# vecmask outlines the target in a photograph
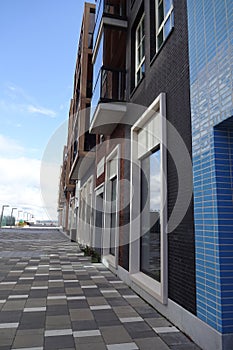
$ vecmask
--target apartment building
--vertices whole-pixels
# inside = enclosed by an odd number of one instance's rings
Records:
[[[76,209],[71,211],[70,222],[75,210],[77,216],[73,235],[80,244],[93,247],[101,256],[102,262],[140,295],[187,334],[204,349],[233,350],[233,301],[232,178],[232,74],[232,20],[233,6],[231,1],[157,0],[97,0],[93,39],[93,49],[86,58],[92,72],[92,94],[79,109],[79,128],[70,116],[71,132],[76,135],[68,147],[73,161],[69,169],[69,184],[76,183],[76,192],[70,190],[70,198],[74,198]],[[84,87],[89,72],[83,69],[84,83],[80,82],[79,88]],[[80,141],[75,145],[74,141],[86,139],[85,148]],[[73,205],[69,198],[69,209]]]
[[[88,130],[90,121],[89,110],[92,93],[92,57],[93,35],[95,20],[95,4],[85,3],[82,24],[80,34],[74,77],[73,95],[70,103],[67,144],[64,151],[62,173],[63,183],[61,180],[60,191],[65,193],[65,203],[59,203],[60,217],[63,217],[63,228],[70,236],[72,240],[77,240],[77,214],[79,203],[79,194],[80,183],[82,186],[86,178],[86,169],[80,168],[81,163],[86,156],[94,165],[94,154],[91,149],[95,147],[96,139],[95,135],[91,135]],[[60,194],[59,198],[63,198]],[[90,167],[91,163],[87,165]]]

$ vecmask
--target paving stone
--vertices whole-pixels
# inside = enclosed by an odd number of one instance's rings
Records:
[[[70,309],[88,309],[89,307],[89,306],[86,300],[71,300],[73,301],[69,301],[67,302],[69,310]]]
[[[43,350],[137,350],[201,350],[180,332],[172,333],[160,333],[164,331],[172,330],[171,324],[120,280],[102,264],[92,264],[89,257],[85,257],[79,251],[78,244],[70,242],[68,237],[55,230],[22,230],[8,230],[6,239],[2,230],[0,233],[0,350],[31,348]],[[158,331],[158,335],[154,329]]]
[[[47,315],[50,316],[56,316],[60,315],[60,316],[64,315],[68,315],[69,311],[67,305],[50,305],[48,306],[47,307]]]
[[[24,348],[39,347],[43,347],[44,338],[43,334],[33,334],[25,336],[23,335],[18,335],[16,336],[13,344],[13,348]]]
[[[171,326],[171,323],[167,320],[165,318],[161,318],[161,317],[159,318],[145,318],[145,322],[146,322],[152,327],[166,327]]]
[[[75,344],[74,339],[72,335],[69,335],[65,336],[61,336],[47,337],[45,338],[44,349],[47,350],[54,350],[70,348],[75,348]]]
[[[104,341],[102,337],[103,336],[86,336],[88,337],[83,337],[77,338],[79,337],[74,338],[75,344],[77,349],[79,349],[80,344],[95,344],[102,343],[100,344],[104,343]]]
[[[56,329],[60,329],[71,328],[71,323],[70,318],[67,314],[67,316],[63,315],[62,317],[58,316],[47,316],[46,319],[45,324],[46,330]]]
[[[135,343],[138,345],[139,349],[146,350],[169,350],[170,348],[158,337],[154,338],[154,337],[152,338],[143,338],[135,339]]]
[[[88,309],[72,310],[71,308],[70,312],[70,316],[72,321],[85,320],[94,320],[94,317],[92,312]]]
[[[10,349],[13,343],[14,339],[15,338],[11,337],[13,338],[5,337],[4,336],[0,338],[1,344],[1,346],[10,346]]]
[[[6,323],[15,322],[19,322],[20,319],[23,313],[21,312],[23,311],[4,311],[0,312],[0,323]]]
[[[73,321],[72,323],[72,327],[73,331],[78,331],[93,330],[98,329],[98,325],[97,324],[94,320],[90,320],[88,321],[84,320],[84,321],[79,320],[77,321]]]
[[[131,342],[131,340],[132,340],[129,334],[123,326],[111,326],[109,327],[100,327],[100,330],[104,339],[107,345],[108,344],[124,343]]]
[[[105,344],[106,343],[100,342],[98,343],[85,343],[83,344],[77,343],[77,348],[75,349],[80,350],[106,350],[107,348]],[[0,349],[1,350],[1,347]]]
[[[170,346],[174,345],[191,344],[191,341],[185,335],[180,332],[176,333],[168,333],[160,334],[160,336],[165,343]]]
[[[132,339],[141,338],[152,338],[157,336],[157,335],[146,322],[131,322],[129,323],[124,323],[124,326],[125,328],[132,338]]]

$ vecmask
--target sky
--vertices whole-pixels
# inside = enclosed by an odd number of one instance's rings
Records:
[[[0,7],[0,210],[2,205],[10,205],[5,209],[4,214],[9,215],[13,207],[18,209],[13,212],[15,216],[26,217],[28,212],[38,219],[56,219],[59,167],[62,160],[62,149],[65,142],[70,99],[72,98],[74,73],[76,57],[84,4],[84,0],[0,0]],[[41,187],[41,166],[47,154],[51,152],[51,148],[54,155],[51,166],[51,172],[46,172],[47,185]],[[43,200],[43,191],[51,191],[50,204]]]

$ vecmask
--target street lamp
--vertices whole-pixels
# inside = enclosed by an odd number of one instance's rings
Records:
[[[20,219],[20,213],[24,213],[22,212],[24,211],[20,210],[18,212],[18,222]]]
[[[16,208],[12,208],[11,213],[10,224],[11,228],[13,226],[12,223],[13,211],[18,209]]]
[[[0,228],[2,226],[2,222],[4,209],[5,207],[9,207],[9,205],[2,205],[2,208],[0,222]]]

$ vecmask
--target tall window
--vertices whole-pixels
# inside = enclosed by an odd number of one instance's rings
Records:
[[[136,52],[135,66],[136,70],[135,71],[135,85],[137,85],[142,78],[145,72],[145,28],[144,30],[145,24],[145,15],[144,13],[136,29],[136,43],[135,54]]]
[[[146,156],[141,162],[141,228],[140,251],[140,270],[149,276],[160,282],[161,278],[160,234],[161,236],[160,219],[161,194],[160,157],[160,149],[158,149]]]
[[[174,15],[173,4],[173,0],[156,0],[156,47],[158,51],[159,49],[169,34],[171,30],[174,25]]]
[[[116,242],[115,244],[116,234],[116,203],[117,185],[117,177],[114,177],[111,181],[111,212],[110,231],[110,254],[115,255],[115,248]]]

